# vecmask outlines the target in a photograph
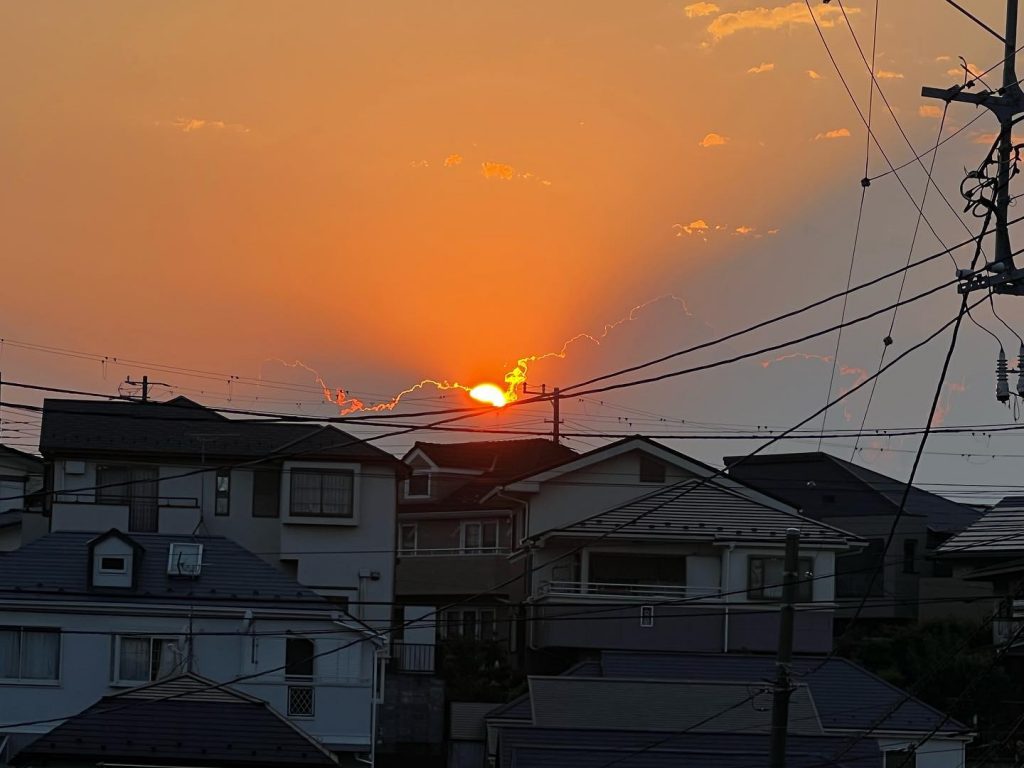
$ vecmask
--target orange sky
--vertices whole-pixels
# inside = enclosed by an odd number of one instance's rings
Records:
[[[708,337],[708,326],[729,331],[843,287],[865,154],[863,129],[800,2],[532,2],[273,2],[75,2],[0,3],[0,240],[5,254],[0,337],[191,367],[312,382],[268,359],[304,359],[337,386],[386,395],[425,377],[496,381],[519,356],[553,350],[579,331],[596,333],[643,302],[669,292],[685,298],[696,318],[663,307],[600,352],[590,350],[538,369],[546,383],[562,384]],[[882,2],[876,71],[901,121],[919,147],[934,139],[939,120],[918,94],[921,84],[950,85],[957,55],[986,67],[1000,58],[998,46],[951,10],[930,0]],[[903,263],[913,224],[913,209],[891,178],[871,187],[858,274],[866,276]],[[141,369],[112,369],[104,381],[97,365],[6,349],[4,379],[55,380],[97,390]],[[866,102],[868,78],[836,5],[815,3],[827,36],[860,102]],[[954,203],[962,169],[979,161],[984,121],[944,149],[936,174]],[[872,369],[879,333],[851,333],[844,365]],[[910,155],[876,96],[875,127],[892,158],[902,163]],[[908,332],[928,330],[954,308],[950,296],[906,319]],[[850,1],[848,9],[861,42],[869,44],[873,3]],[[944,237],[963,239],[956,221],[933,198],[929,209]],[[736,406],[699,395],[701,408],[724,422]],[[911,284],[919,290],[951,272],[946,262]],[[960,105],[951,111],[946,128],[957,128],[975,113]],[[823,401],[825,384],[817,371],[811,401]],[[910,168],[906,183],[919,196],[922,178]],[[931,236],[920,238],[918,255],[937,249]],[[666,392],[665,409],[691,397]],[[803,394],[783,413],[805,411]],[[837,320],[837,308],[807,324]],[[889,290],[860,307],[893,300]],[[741,383],[732,379],[711,388],[723,392]],[[871,171],[885,168],[876,151]]]

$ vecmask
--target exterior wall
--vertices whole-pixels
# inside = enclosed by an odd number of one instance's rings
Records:
[[[0,513],[12,510],[20,510],[25,508],[26,504],[25,494],[30,494],[42,489],[43,485],[42,461],[22,458],[16,455],[8,455],[6,451],[0,453]]]
[[[914,762],[910,764],[916,768],[964,768],[966,763],[964,742],[950,739],[933,738],[916,747],[915,758]],[[879,745],[883,751],[905,748],[916,744],[916,740],[878,739]]]
[[[285,663],[285,634],[309,632],[318,654],[327,652],[315,660],[315,716],[311,718],[288,718],[297,726],[325,742],[369,745],[371,714],[371,684],[373,649],[368,641],[341,648],[359,636],[341,631],[331,620],[263,618],[258,607],[253,621],[246,620],[244,607],[220,610],[219,617],[188,618],[187,610],[178,605],[175,615],[128,615],[112,609],[91,614],[16,610],[0,610],[0,626],[55,627],[65,631],[61,638],[60,678],[57,682],[0,682],[0,722],[15,722],[65,717],[78,713],[102,697],[126,688],[112,683],[114,635],[120,633],[141,633],[178,637],[186,648],[190,623],[193,639],[191,671],[222,683],[239,676],[267,670],[268,674],[233,686],[239,690],[265,700],[280,713],[287,713],[287,683],[283,671],[271,671]],[[25,727],[21,732],[44,733],[56,726],[57,722]]]
[[[949,618],[976,622],[980,622],[992,616],[998,605],[998,599],[994,593],[992,584],[988,582],[966,581],[950,577],[921,577],[920,582],[920,605],[917,618],[922,622]]]
[[[616,507],[634,499],[693,476],[675,465],[667,464],[665,483],[639,483],[640,453],[633,452],[616,456],[592,466],[564,475],[545,484],[540,492],[531,497],[528,520],[528,535],[533,536],[545,530],[570,524]]]
[[[428,596],[454,596],[466,594],[475,594],[523,574],[523,562],[509,562],[507,555],[479,555],[425,556],[417,557],[403,556],[399,558],[396,568],[396,598]],[[519,601],[525,594],[523,578],[500,588],[497,593]]]

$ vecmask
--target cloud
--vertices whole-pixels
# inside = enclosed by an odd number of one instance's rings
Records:
[[[762,63],[758,66],[752,67],[747,70],[747,74],[759,74],[773,71],[775,67],[775,63]]]
[[[975,64],[968,62],[966,66],[969,72],[969,76],[973,78],[978,76],[984,69]],[[952,77],[963,77],[965,73],[963,66],[960,66],[947,69],[946,74]]]
[[[712,21],[707,30],[715,41],[719,41],[733,34],[746,30],[776,30],[800,24],[810,24],[815,18],[822,27],[833,27],[843,16],[842,9],[829,5],[813,5],[814,19],[804,2],[792,2],[786,5],[770,8],[762,7],[721,14]],[[859,13],[859,9],[851,7],[846,9],[847,14]]]
[[[998,139],[998,133],[992,132],[994,133],[988,133],[976,134],[972,140],[972,144],[991,145]],[[1024,137],[1017,135],[1013,135],[1012,140],[1013,144],[1019,144],[1024,143]]]
[[[944,62],[951,61],[952,57],[948,55],[940,55],[934,58],[936,62]]]
[[[809,78],[813,80],[818,80],[822,79],[822,76],[814,70],[806,70],[806,72]]]
[[[677,224],[673,225],[673,229],[677,237],[681,237],[684,233],[687,235],[698,234],[702,234],[708,231],[710,227],[706,221],[702,219],[696,219],[687,225]]]
[[[702,17],[714,14],[720,12],[720,8],[713,3],[700,1],[684,7],[684,12],[688,18]]]
[[[444,167],[452,167],[460,165],[463,161],[463,157],[459,154],[453,153],[446,157],[443,163]]]
[[[483,162],[481,165],[481,171],[484,177],[489,179],[512,180],[515,176],[515,169],[510,165],[504,163],[492,162]]]
[[[850,131],[845,128],[840,128],[817,134],[814,139],[815,141],[836,139],[850,137],[851,135]]]
[[[754,231],[754,228],[746,225],[741,225],[735,229],[735,234],[744,235],[749,234]]]
[[[775,235],[779,233],[779,228],[772,228],[767,231],[768,236],[769,235]]]
[[[183,132],[188,133],[195,132],[206,129],[213,130],[225,130],[240,133],[247,133],[251,130],[243,125],[235,123],[229,123],[219,120],[210,120],[198,118],[189,118],[179,117],[170,123],[171,126]]]
[[[898,72],[886,70],[878,70],[876,73],[876,78],[881,80],[888,79],[904,79],[904,74]]]
[[[932,119],[937,119],[942,118],[943,110],[936,106],[930,105],[921,105],[918,110],[918,114],[920,117]]]
[[[716,146],[721,146],[726,144],[730,139],[717,133],[709,132],[699,143],[698,141],[699,146],[706,148]]]

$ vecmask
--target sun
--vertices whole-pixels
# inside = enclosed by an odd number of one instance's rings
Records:
[[[503,390],[494,384],[488,383],[483,383],[472,388],[468,393],[472,398],[499,408],[505,406],[508,401]]]

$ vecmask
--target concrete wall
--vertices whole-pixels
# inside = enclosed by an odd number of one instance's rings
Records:
[[[361,641],[347,648],[341,648],[359,636],[341,631],[328,619],[288,619],[262,618],[257,608],[252,623],[244,619],[245,608],[231,609],[216,617],[193,618],[191,626],[193,640],[192,671],[222,683],[236,677],[282,666],[285,660],[285,636],[290,633],[300,636],[306,631],[315,641],[316,653],[326,653],[315,661],[315,718],[290,718],[291,722],[316,737],[329,741],[369,744],[371,695],[372,645]],[[61,638],[60,679],[56,681],[12,682],[0,681],[0,723],[67,717],[78,713],[102,697],[124,689],[111,682],[114,634],[139,633],[177,637],[184,649],[189,632],[187,610],[174,615],[125,615],[110,611],[95,614],[47,612],[38,604],[33,611],[7,609],[0,613],[0,626],[55,627],[65,631]],[[287,682],[281,670],[238,684],[237,689],[265,700],[280,713],[287,713]],[[50,723],[19,729],[29,733],[45,733],[58,723]],[[326,629],[338,634],[324,634]]]

